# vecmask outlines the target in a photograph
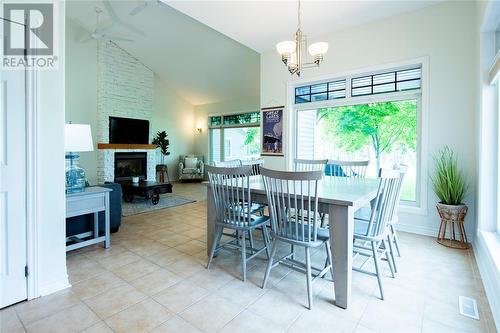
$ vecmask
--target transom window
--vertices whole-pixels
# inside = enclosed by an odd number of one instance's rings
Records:
[[[346,79],[340,80],[298,87],[295,90],[295,102],[296,104],[312,102],[337,99],[346,97]]]
[[[300,104],[347,98],[389,93],[417,90],[421,88],[421,79],[422,71],[420,66],[407,69],[396,70],[366,75],[361,75],[333,81],[301,86],[295,88],[295,104]],[[350,96],[346,95],[349,90]]]

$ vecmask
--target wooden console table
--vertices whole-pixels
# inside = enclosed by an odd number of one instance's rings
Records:
[[[94,213],[94,230],[89,232],[68,237],[66,240],[71,240],[74,238],[82,238],[92,236],[94,237],[91,239],[77,242],[66,246],[66,251],[69,251],[97,243],[104,242],[104,247],[109,248],[111,244],[110,233],[110,229],[109,194],[112,190],[108,188],[100,187],[87,187],[84,192],[68,194],[66,196],[66,218],[90,214]],[[98,216],[101,211],[105,211],[105,235],[100,237],[99,236],[99,218]]]

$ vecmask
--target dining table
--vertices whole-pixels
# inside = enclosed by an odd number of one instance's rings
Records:
[[[318,183],[318,212],[328,214],[328,224],[334,271],[334,293],[335,305],[341,308],[347,309],[351,301],[353,249],[354,215],[357,210],[369,206],[372,200],[376,198],[379,183],[377,179],[350,177],[344,177],[324,176]],[[207,189],[207,255],[210,250],[213,242],[216,221],[215,204],[209,183]],[[261,175],[249,177],[251,201],[263,204],[267,204],[267,198],[263,180]]]

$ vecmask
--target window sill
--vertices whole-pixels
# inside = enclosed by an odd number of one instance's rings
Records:
[[[400,204],[398,210],[399,213],[407,214],[420,215],[427,215],[428,213],[427,207],[418,206],[414,206],[402,204]]]

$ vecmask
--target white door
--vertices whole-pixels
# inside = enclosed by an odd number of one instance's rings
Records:
[[[27,240],[26,225],[26,146],[25,134],[26,129],[25,118],[26,111],[25,72],[21,70],[0,70],[0,281],[0,308],[27,299],[27,280],[25,270],[27,260],[26,247]]]

